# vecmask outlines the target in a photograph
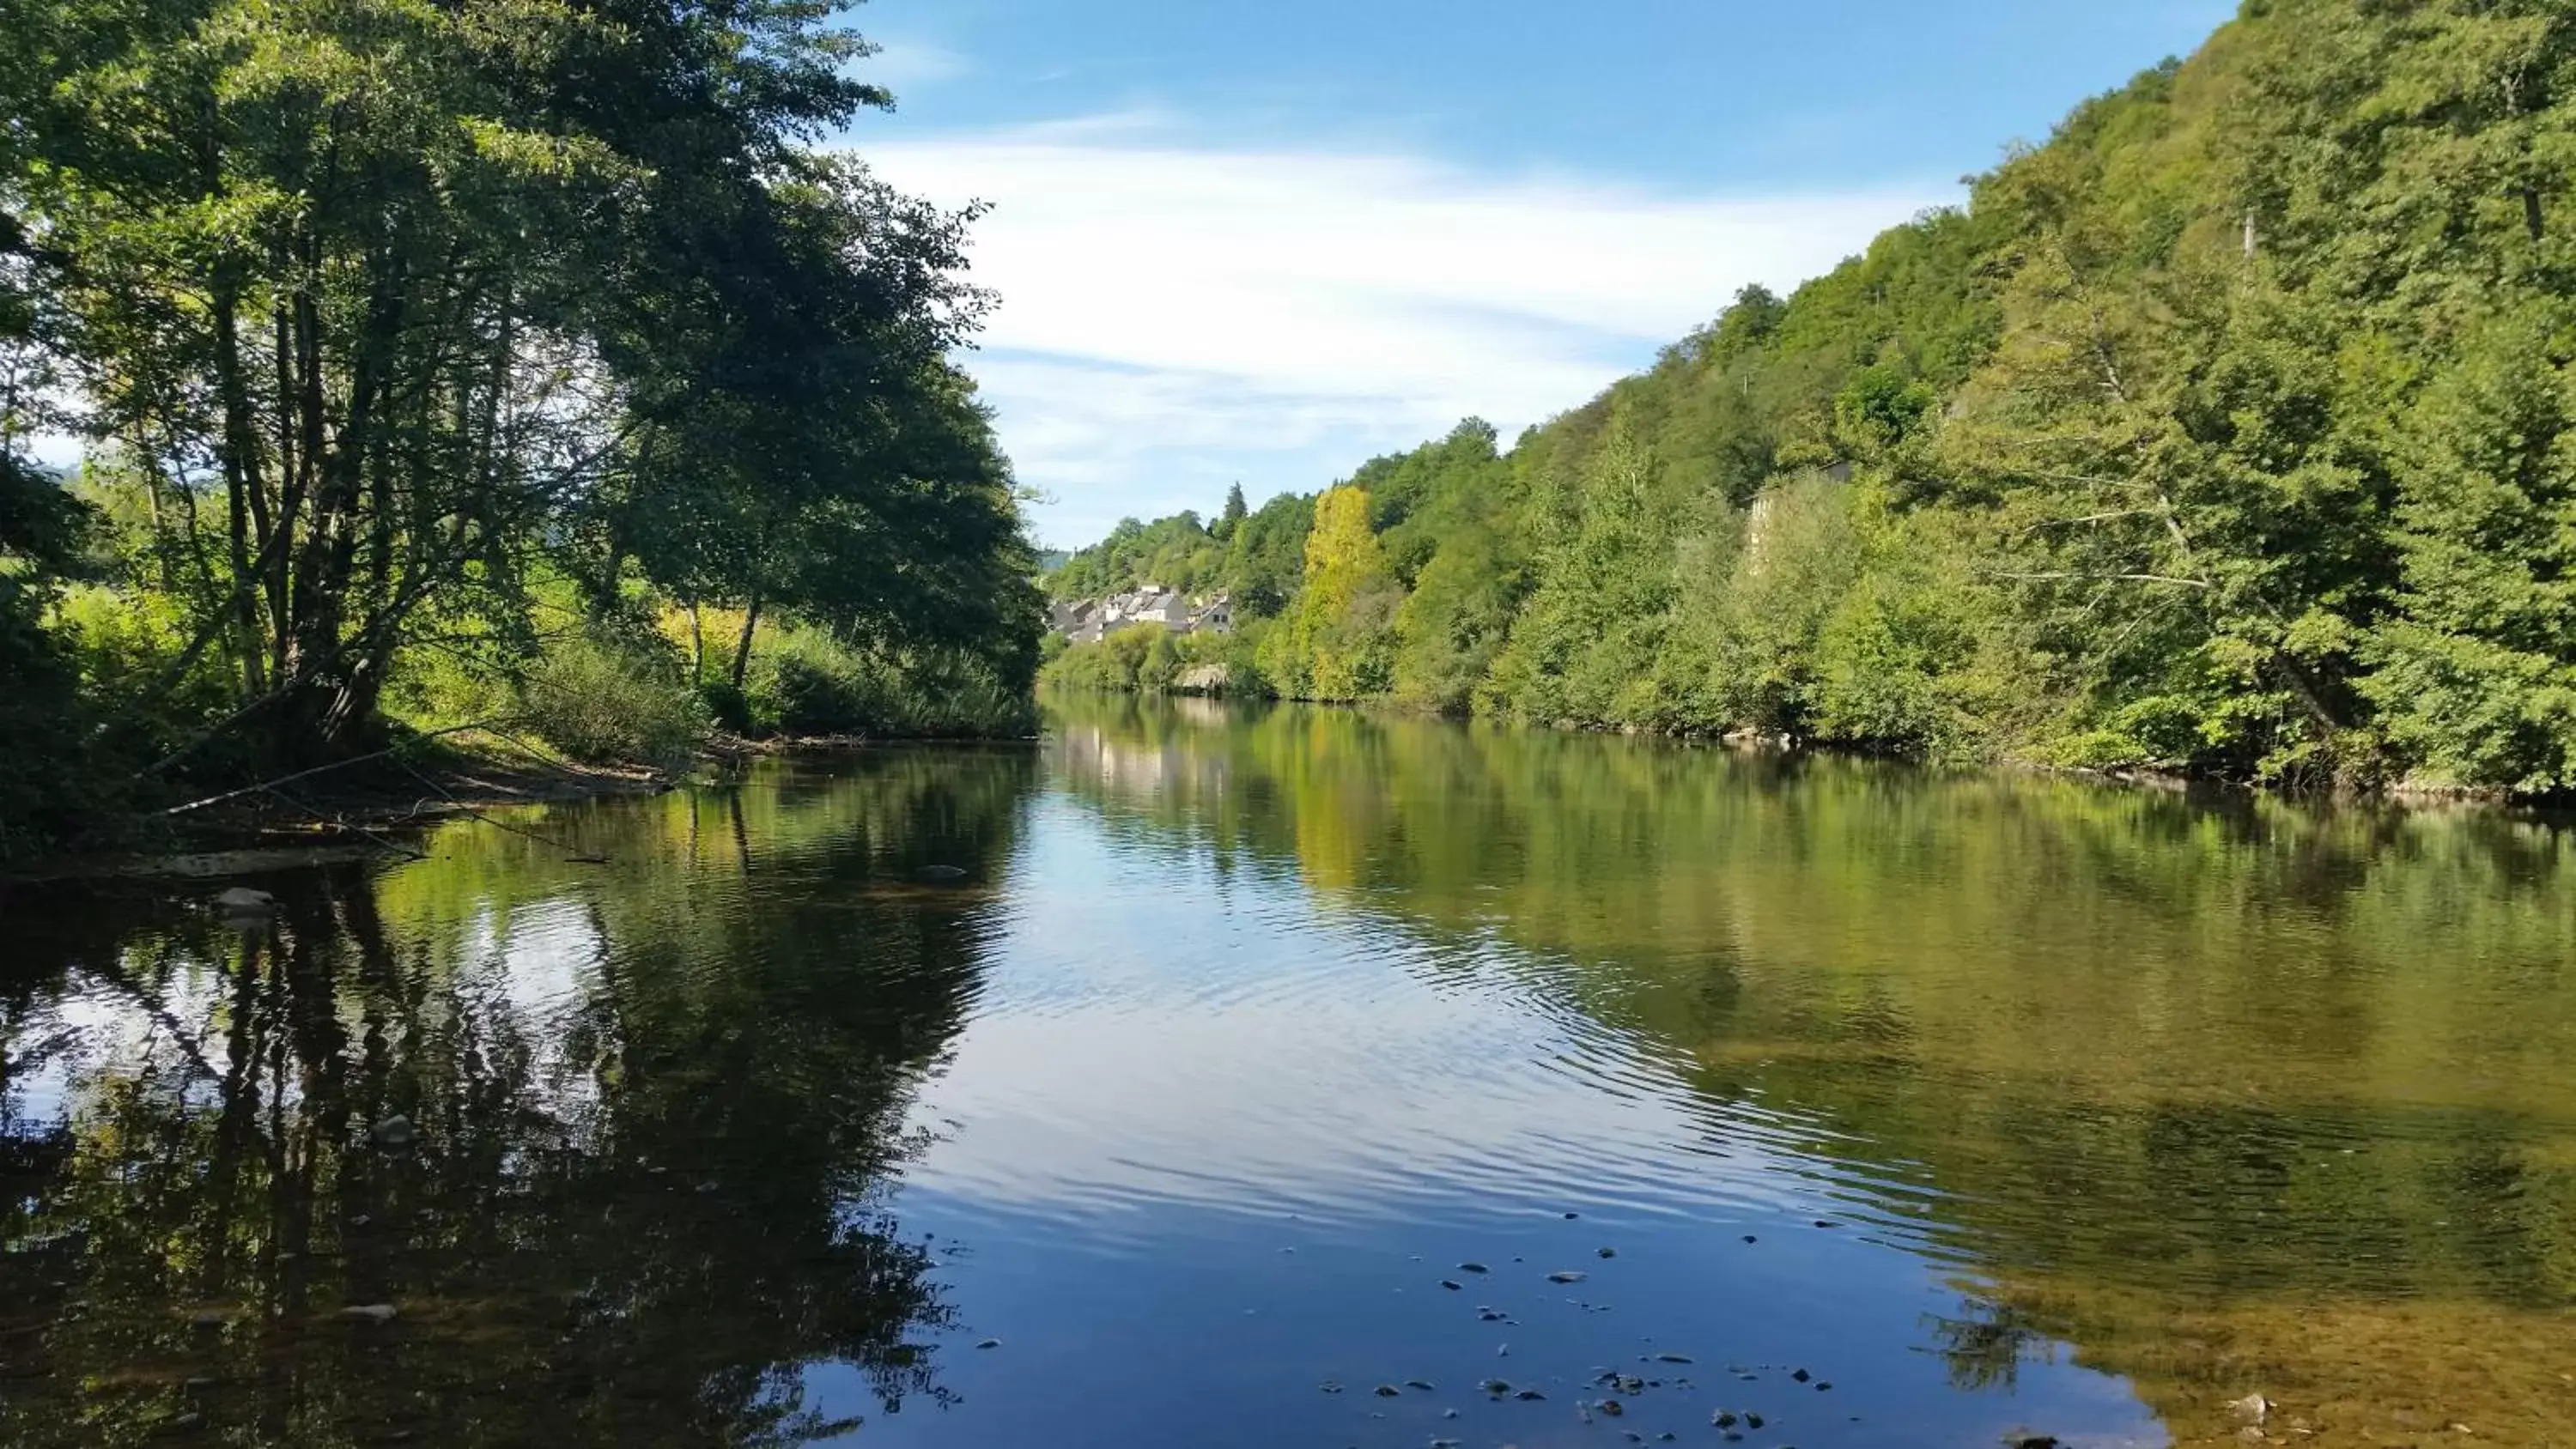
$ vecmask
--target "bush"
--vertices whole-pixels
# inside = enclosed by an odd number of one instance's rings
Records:
[[[669,766],[684,760],[705,737],[711,721],[704,703],[684,683],[674,662],[633,647],[621,647],[577,635],[549,646],[521,680],[519,691],[525,718],[537,736],[577,760]]]
[[[1010,686],[988,659],[958,650],[878,651],[851,646],[821,629],[792,625],[782,630],[773,645],[753,655],[745,704],[751,732],[795,736],[856,736],[886,738],[976,738],[1027,734],[1035,728],[1034,706],[1025,690]]]

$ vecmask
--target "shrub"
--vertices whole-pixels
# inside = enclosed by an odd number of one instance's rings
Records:
[[[710,721],[705,704],[684,684],[674,663],[634,647],[620,647],[581,635],[551,644],[526,673],[519,688],[524,717],[537,736],[575,759],[594,762],[626,762],[666,766],[682,761],[706,735]]]

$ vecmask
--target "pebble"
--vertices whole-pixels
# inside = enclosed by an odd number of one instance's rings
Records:
[[[1542,1391],[1534,1388],[1519,1390],[1513,1397],[1518,1401],[1527,1402],[1535,1402],[1544,1401],[1546,1397]]]
[[[1604,1246],[1597,1250],[1597,1256],[1603,1259],[1611,1259],[1617,1256],[1615,1248]]]
[[[1447,1290],[1458,1291],[1462,1289],[1464,1285],[1454,1280],[1444,1279],[1440,1281],[1440,1286]]]
[[[1377,1397],[1392,1398],[1400,1396],[1402,1390],[1391,1384],[1381,1384],[1375,1388],[1374,1392]]]
[[[1491,1270],[1483,1263],[1470,1261],[1461,1263],[1457,1265],[1459,1271],[1475,1274],[1485,1274]]]
[[[1616,1417],[1624,1415],[1624,1405],[1618,1399],[1604,1399],[1597,1406],[1601,1413],[1607,1416]]]
[[[1407,1380],[1405,1386],[1419,1391],[1430,1392],[1436,1391],[1436,1385],[1426,1380],[1417,1378]]]
[[[1674,1364],[1691,1364],[1695,1361],[1690,1356],[1677,1353],[1666,1352],[1655,1355],[1657,1361]]]
[[[975,1346],[980,1350],[994,1349],[1001,1346],[1001,1341],[996,1338],[988,1338],[978,1342]]]
[[[1318,1385],[1320,1391],[1328,1395],[1337,1395],[1343,1392],[1344,1387],[1339,1381],[1327,1380]]]
[[[1796,1381],[1802,1383],[1808,1382],[1811,1376],[1808,1370],[1802,1367],[1793,1371],[1791,1377]]]
[[[1568,1271],[1561,1271],[1548,1274],[1548,1281],[1560,1284],[1570,1284],[1584,1281],[1586,1275],[1580,1272]]]

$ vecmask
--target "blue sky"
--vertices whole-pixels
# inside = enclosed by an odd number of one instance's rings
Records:
[[[1745,281],[1784,288],[1830,267],[1886,225],[1959,197],[1959,177],[1991,165],[2009,140],[2040,137],[2074,103],[2198,42],[2235,9],[2231,0],[1661,0],[1478,0],[1316,0],[1293,6],[1148,0],[874,0],[854,18],[886,50],[862,68],[899,94],[896,114],[863,118],[843,139],[899,185],[951,204],[979,198],[995,209],[977,228],[976,273],[1003,301],[969,367],[983,383],[1047,544],[1088,543],[1122,516],[1214,509],[1233,480],[1255,498],[1323,487],[1372,454],[1407,447],[1473,412],[1512,432],[1581,401],[1711,314]]]

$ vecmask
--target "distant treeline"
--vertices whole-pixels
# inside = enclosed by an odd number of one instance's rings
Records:
[[[815,141],[890,97],[865,81],[868,47],[816,5],[591,0],[535,9],[503,0],[356,6],[233,0],[0,0],[0,640],[0,856],[57,838],[86,815],[362,754],[420,727],[503,716],[577,754],[665,754],[719,721],[741,728],[978,728],[1012,722],[1035,669],[1039,596],[1008,470],[968,379],[949,360],[990,302],[961,279],[965,216],[902,196]],[[69,477],[34,462],[47,449],[86,457]]]
[[[1242,689],[1563,722],[1701,733],[1746,727],[1933,756],[2184,770],[2279,782],[2417,783],[2539,795],[2576,787],[2576,38],[2576,10],[2553,0],[2253,0],[2199,52],[2080,107],[2050,138],[1975,180],[1969,205],[1923,216],[1784,300],[1755,287],[1650,368],[1503,449],[1484,423],[1363,468],[1322,496],[1122,528],[1051,576],[1060,594],[1134,580],[1234,591],[1248,627],[1221,649]],[[1059,678],[1151,688],[1187,646],[1082,649],[1053,666]]]

